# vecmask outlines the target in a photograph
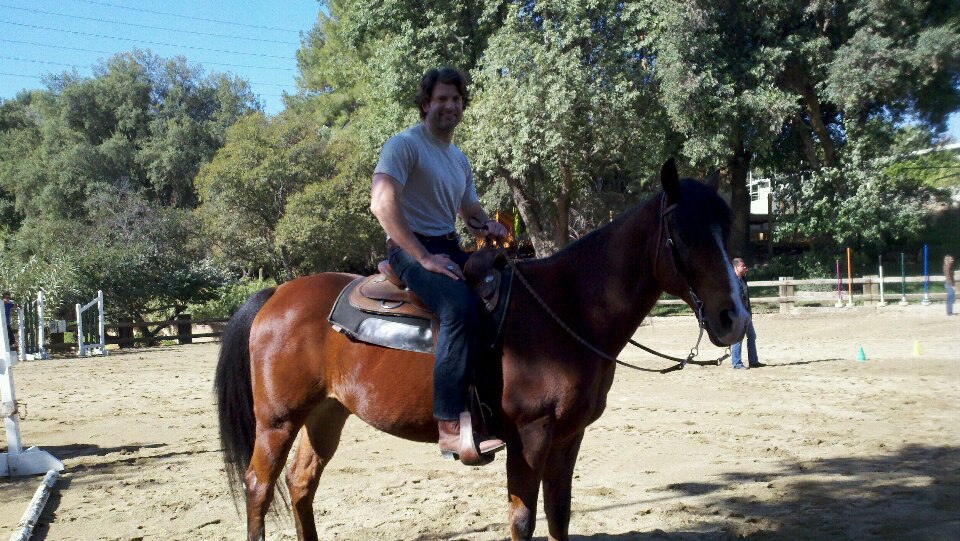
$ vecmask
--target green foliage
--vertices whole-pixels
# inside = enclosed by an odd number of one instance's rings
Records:
[[[199,228],[189,211],[163,206],[149,201],[137,193],[109,192],[97,194],[88,204],[92,222],[69,237],[75,249],[77,264],[83,271],[78,287],[85,303],[98,289],[103,291],[108,301],[108,312],[118,318],[147,319],[148,314],[165,318],[183,311],[187,305],[211,299],[215,293],[228,279],[223,270],[206,257],[204,243],[192,233]]]
[[[253,294],[263,289],[277,286],[276,282],[270,280],[242,279],[225,285],[215,291],[213,298],[203,303],[190,305],[187,309],[194,319],[229,318]]]
[[[647,177],[661,162],[667,134],[653,98],[645,56],[637,50],[636,36],[639,29],[639,9],[614,0],[582,4],[559,2],[511,3],[500,27],[493,34],[474,75],[476,98],[465,123],[463,147],[471,156],[482,190],[503,193],[505,185],[521,214],[539,255],[545,255],[564,245],[569,237],[583,233],[571,227],[570,206],[586,206],[579,199],[594,197],[596,188],[607,182],[618,187]],[[510,201],[500,201],[497,207],[511,207]]]
[[[0,256],[0,291],[10,291],[13,299],[21,305],[36,299],[38,291],[43,291],[46,310],[44,318],[51,319],[61,314],[64,308],[68,308],[79,293],[80,273],[77,264],[66,255],[56,255],[47,260],[33,255],[22,263],[14,254],[3,252]]]
[[[203,201],[198,213],[202,220],[204,234],[211,239],[219,257],[230,266],[248,275],[263,267],[268,274],[286,280],[297,274],[296,256],[277,237],[277,230],[287,211],[288,201],[310,184],[324,181],[334,175],[334,165],[326,153],[328,131],[307,117],[288,114],[269,119],[258,113],[243,118],[227,131],[225,145],[212,161],[204,167],[196,178],[196,185]]]

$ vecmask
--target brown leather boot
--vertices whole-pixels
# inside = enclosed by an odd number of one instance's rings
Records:
[[[502,440],[495,438],[484,438],[477,445],[472,428],[472,420],[469,412],[461,412],[459,420],[438,420],[439,438],[440,449],[443,457],[449,459],[458,459],[466,465],[479,465],[489,463],[493,458],[493,454],[505,448],[506,444]]]

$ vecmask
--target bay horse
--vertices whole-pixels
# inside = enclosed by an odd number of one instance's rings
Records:
[[[489,398],[497,434],[507,442],[506,470],[511,539],[530,539],[534,532],[537,498],[542,483],[550,540],[568,540],[573,470],[585,429],[603,413],[616,365],[608,359],[622,350],[664,290],[683,299],[692,307],[702,306],[702,325],[713,343],[724,347],[742,339],[748,319],[725,247],[730,225],[730,209],[711,187],[692,179],[679,180],[672,158],[660,169],[662,192],[550,257],[514,263],[530,287],[515,282],[503,325],[500,347],[493,361],[478,369],[475,383],[481,395]],[[298,432],[303,432],[285,478],[300,540],[318,539],[312,506],[321,474],[334,455],[347,417],[354,415],[381,431],[403,438],[436,444],[439,432],[431,413],[433,357],[356,342],[335,331],[325,319],[339,293],[356,275],[323,272],[255,293],[234,315],[224,332],[215,379],[221,442],[233,493],[242,485],[246,504],[248,541],[265,538],[265,514]]]

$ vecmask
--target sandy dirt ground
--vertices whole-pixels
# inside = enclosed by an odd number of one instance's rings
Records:
[[[767,314],[755,317],[764,368],[735,372],[727,361],[722,367],[692,367],[665,376],[619,369],[604,416],[588,430],[575,473],[571,538],[595,541],[753,539],[960,539],[960,317],[947,318],[939,304],[931,306],[806,310],[789,315]],[[244,538],[244,524],[229,497],[221,461],[211,386],[218,345],[199,344],[115,353],[107,357],[26,362],[15,367],[18,398],[27,405],[21,432],[26,445],[38,445],[61,458],[67,467],[47,504],[34,538],[50,540],[211,540]],[[507,539],[504,457],[481,469],[440,461],[434,446],[395,439],[350,419],[338,453],[324,475],[314,509],[322,539],[351,540]],[[638,341],[680,355],[694,343],[697,328],[692,317],[654,319],[636,332]],[[13,532],[41,478],[0,480],[0,536]],[[268,539],[296,539],[291,518],[286,514],[268,519]],[[668,366],[629,345],[620,358],[652,368]],[[547,537],[541,501],[535,538]],[[701,356],[714,357],[721,351],[707,345]],[[855,360],[862,345],[868,361]]]

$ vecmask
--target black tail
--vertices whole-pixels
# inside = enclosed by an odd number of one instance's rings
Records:
[[[253,408],[249,346],[250,331],[255,316],[274,292],[276,288],[268,288],[253,294],[231,318],[221,338],[221,345],[214,386],[217,401],[221,444],[231,493],[235,501],[243,491],[244,476],[252,456],[255,440],[255,420]]]

